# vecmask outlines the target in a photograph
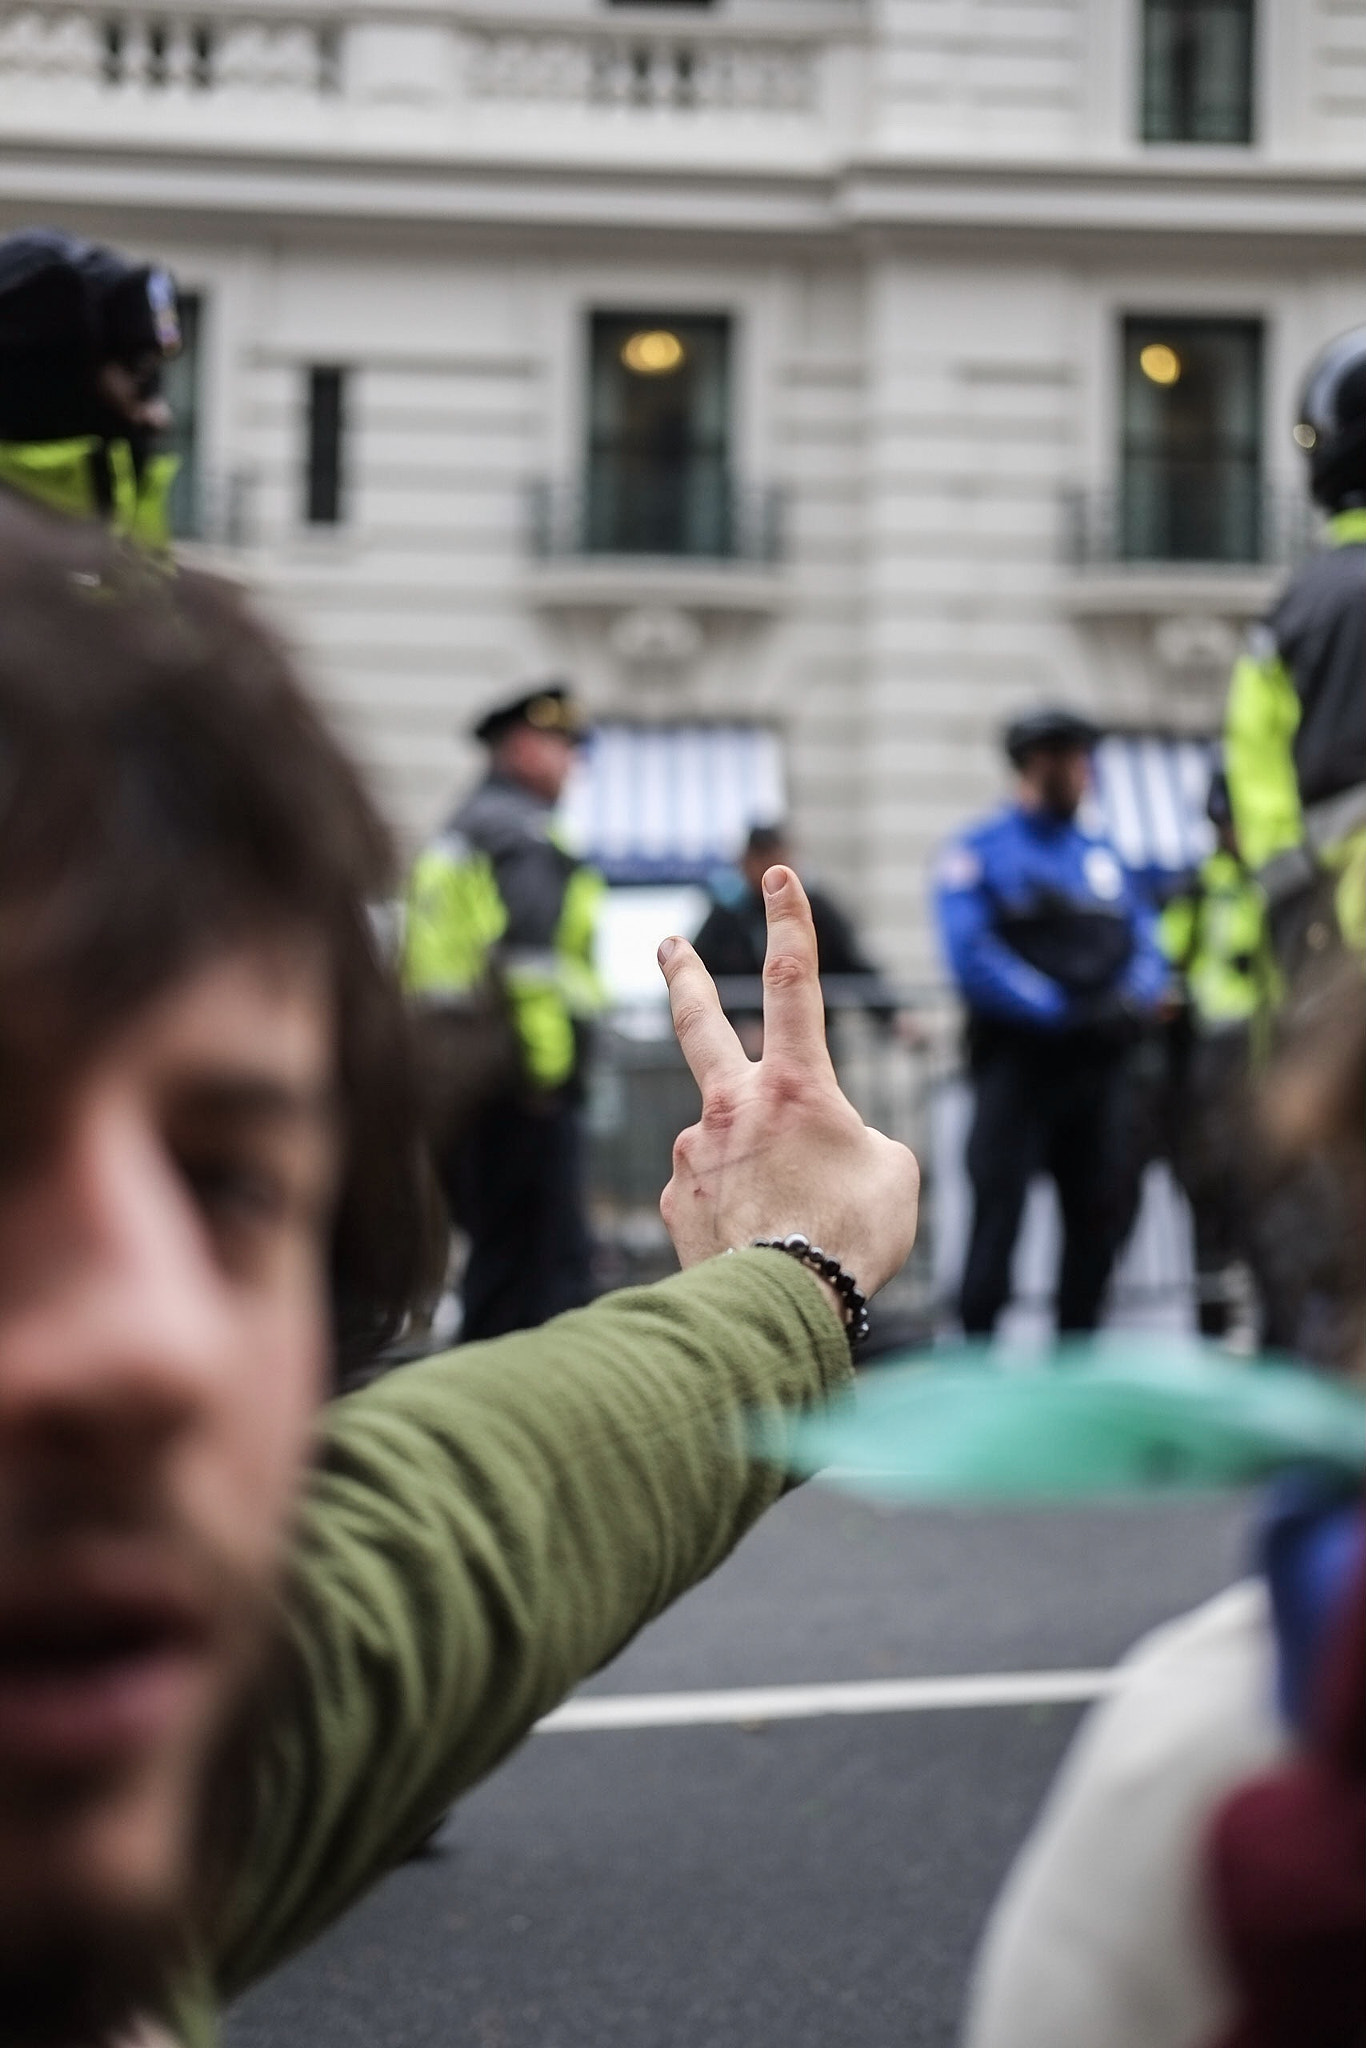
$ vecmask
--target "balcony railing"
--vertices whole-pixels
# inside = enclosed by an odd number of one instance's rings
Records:
[[[606,133],[626,128],[645,146],[723,135],[821,150],[831,123],[849,125],[858,94],[850,89],[867,23],[862,0],[788,11],[772,24],[720,14],[681,24],[671,11],[657,19],[549,18],[535,4],[413,0],[153,0],[153,4],[98,4],[98,0],[21,0],[0,10],[0,111],[6,130],[59,127],[65,114],[81,130],[208,147],[239,138],[245,100],[254,139],[274,130],[291,150],[395,141],[439,155],[468,146],[597,150]]]
[[[583,483],[565,484],[538,479],[530,491],[530,539],[533,555],[544,560],[631,555],[756,564],[776,564],[783,555],[782,497],[774,487],[744,487],[723,472],[706,469],[640,475],[600,470]]]
[[[1304,493],[1266,491],[1254,480],[1194,466],[1127,480],[1120,488],[1096,492],[1070,490],[1064,494],[1062,513],[1063,559],[1077,568],[1172,565],[1247,567],[1284,565],[1302,558],[1312,545],[1315,527],[1314,513]]]

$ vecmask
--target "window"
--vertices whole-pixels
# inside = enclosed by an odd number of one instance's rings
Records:
[[[737,551],[738,539],[729,462],[729,322],[723,318],[680,318],[656,312],[642,315],[600,314],[592,318],[588,454],[583,541],[589,551],[725,557]]]
[[[1263,551],[1261,477],[1262,323],[1244,320],[1127,318],[1123,330],[1123,431],[1118,537],[1122,556],[1136,560],[1253,561]]]
[[[170,529],[175,538],[192,539],[201,537],[204,530],[204,490],[200,468],[199,417],[202,334],[202,301],[195,295],[180,295],[179,304],[182,344],[180,352],[167,363],[163,379],[164,395],[172,413],[172,426],[163,439],[166,451],[179,457],[180,465],[169,496]]]
[[[1159,143],[1247,144],[1252,140],[1254,14],[1252,0],[1143,0],[1142,135],[1145,141]]]
[[[330,525],[340,523],[343,511],[343,450],[346,372],[341,367],[313,366],[308,371],[307,393],[305,515],[308,524]]]

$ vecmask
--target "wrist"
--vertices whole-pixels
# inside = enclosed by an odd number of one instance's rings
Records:
[[[782,1253],[803,1266],[821,1286],[846,1332],[851,1346],[868,1335],[868,1318],[866,1297],[854,1276],[834,1257],[826,1253],[803,1233],[794,1232],[779,1238],[758,1238],[752,1241],[754,1248],[770,1249]]]

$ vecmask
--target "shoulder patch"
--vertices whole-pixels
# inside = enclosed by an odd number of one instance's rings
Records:
[[[974,848],[963,842],[955,842],[940,853],[934,868],[934,880],[937,887],[947,891],[963,891],[975,887],[980,881],[983,873],[981,858]]]
[[[1124,875],[1118,859],[1108,847],[1098,844],[1089,847],[1083,859],[1083,874],[1092,894],[1102,901],[1113,902],[1124,893]]]

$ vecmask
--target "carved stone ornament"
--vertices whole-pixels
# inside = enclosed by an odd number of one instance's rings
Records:
[[[1192,674],[1227,673],[1235,659],[1239,642],[1236,629],[1227,619],[1203,615],[1178,615],[1161,619],[1154,625],[1152,640],[1154,654],[1163,669],[1173,674]]]
[[[674,675],[697,660],[703,649],[703,631],[695,616],[676,607],[661,605],[635,608],[618,614],[609,628],[608,641],[613,654],[627,668],[640,671],[662,670]]]

